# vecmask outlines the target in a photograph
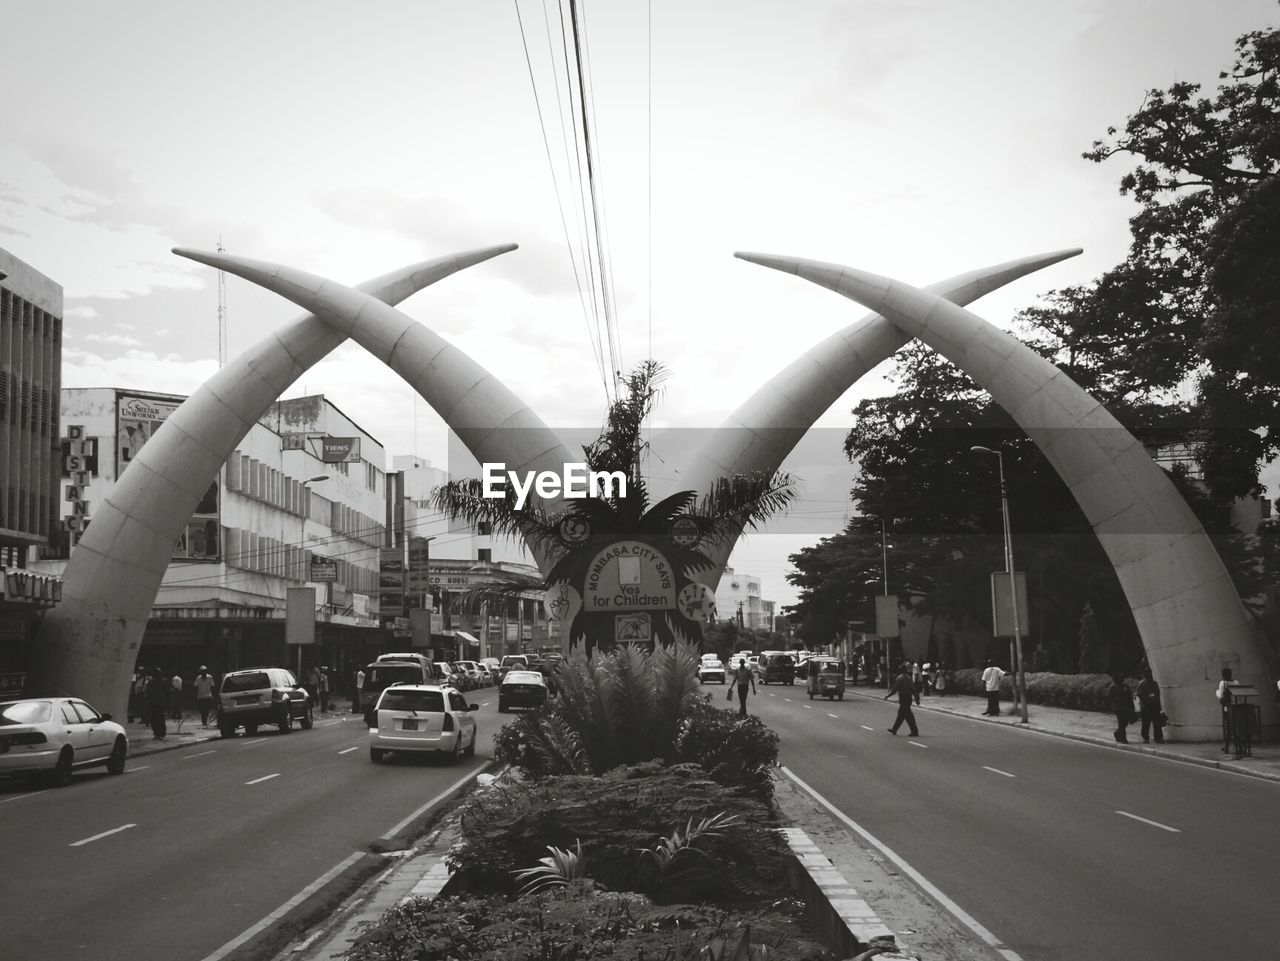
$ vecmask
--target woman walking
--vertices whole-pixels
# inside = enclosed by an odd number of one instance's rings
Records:
[[[1127,744],[1127,727],[1133,720],[1134,711],[1132,695],[1124,683],[1123,676],[1119,673],[1114,673],[1113,682],[1108,691],[1108,698],[1116,717],[1117,727],[1114,733],[1115,740],[1119,743]]]

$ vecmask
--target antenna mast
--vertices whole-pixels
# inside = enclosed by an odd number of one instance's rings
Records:
[[[219,269],[217,276],[217,283],[218,305],[217,309],[218,329],[218,366],[220,370],[225,365],[227,358],[226,294],[225,273]],[[220,235],[218,240],[217,249],[219,253],[225,252]]]

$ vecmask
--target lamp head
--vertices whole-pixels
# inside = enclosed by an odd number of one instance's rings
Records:
[[[992,454],[997,454],[998,452],[983,446],[975,445],[970,448],[971,452],[978,452]]]
[[[303,484],[309,484],[322,482],[330,479],[330,475],[317,475],[303,481]]]

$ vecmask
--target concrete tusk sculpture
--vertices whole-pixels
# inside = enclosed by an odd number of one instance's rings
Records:
[[[290,322],[246,351],[203,384],[171,415],[143,447],[96,511],[93,521],[71,555],[63,576],[63,600],[46,615],[38,634],[31,678],[32,689],[78,695],[117,717],[125,717],[128,687],[146,624],[178,536],[221,467],[253,425],[298,377],[344,341],[345,336],[311,314]],[[454,273],[517,248],[514,243],[472,250],[408,266],[362,284],[359,289],[376,300],[396,303]]]
[[[746,261],[797,275],[877,311],[909,336],[917,337],[965,371],[1005,409],[1036,444],[1073,493],[1113,565],[1133,612],[1153,674],[1164,690],[1164,702],[1179,739],[1210,740],[1220,735],[1222,718],[1211,689],[1223,663],[1234,665],[1239,681],[1269,690],[1265,645],[1241,603],[1223,563],[1193,512],[1137,439],[1067,375],[1007,333],[935,293],[841,265],[754,253],[737,253]],[[1275,707],[1264,704],[1264,725],[1276,725]]]
[[[705,492],[717,477],[776,472],[807,431],[850,386],[914,338],[881,315],[872,313],[845,327],[808,350],[760,388],[732,413],[703,449],[697,452],[685,474],[689,488]],[[1020,258],[963,273],[925,288],[954,303],[965,305],[1024,276],[1080,254],[1078,247]],[[717,566],[700,576],[714,591],[733,548],[733,540],[726,540],[707,549]]]

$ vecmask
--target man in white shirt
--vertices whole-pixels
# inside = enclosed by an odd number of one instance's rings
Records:
[[[987,710],[983,712],[983,716],[1000,716],[999,703],[1001,682],[1005,676],[1005,672],[988,659],[982,677],[988,702]]]
[[[197,707],[200,713],[202,726],[207,727],[212,710],[212,703],[214,679],[209,673],[207,666],[201,666],[200,671],[194,682]]]

